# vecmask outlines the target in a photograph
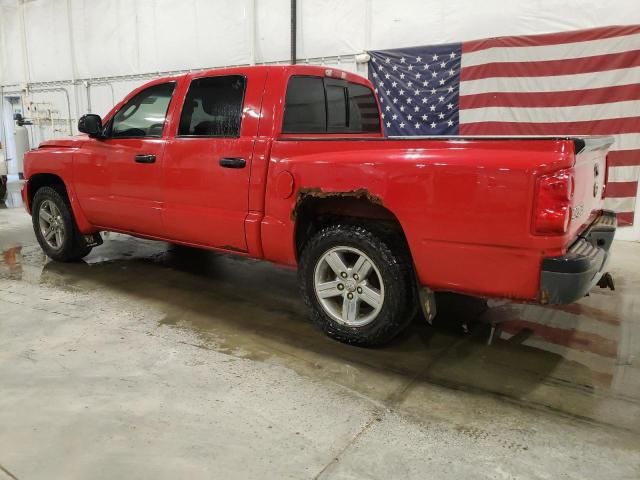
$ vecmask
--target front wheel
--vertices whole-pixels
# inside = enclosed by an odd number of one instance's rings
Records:
[[[301,256],[299,273],[304,299],[310,309],[313,322],[329,336],[345,343],[370,346],[386,343],[398,334],[412,319],[416,311],[415,291],[411,265],[403,245],[390,239],[384,239],[371,231],[355,225],[333,225],[320,231],[307,243]]]
[[[32,221],[37,240],[47,256],[57,261],[67,262],[79,260],[88,254],[92,249],[77,229],[69,204],[56,189],[49,187],[42,187],[35,193],[33,201]]]

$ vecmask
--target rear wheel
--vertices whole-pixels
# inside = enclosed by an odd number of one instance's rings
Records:
[[[7,177],[3,175],[0,175],[0,202],[4,202],[7,191]]]
[[[32,219],[35,235],[40,245],[47,255],[54,260],[65,262],[76,261],[86,256],[91,250],[86,241],[77,228],[69,205],[65,198],[55,189],[50,187],[42,187],[35,193],[33,201]]]
[[[362,227],[353,225],[333,225],[320,231],[307,243],[301,256],[299,275],[305,301],[310,309],[313,322],[329,336],[342,342],[366,346],[378,345],[390,341],[411,321],[416,311],[416,305],[411,265],[403,248],[392,241]]]

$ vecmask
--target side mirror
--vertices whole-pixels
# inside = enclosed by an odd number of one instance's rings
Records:
[[[85,114],[79,119],[78,124],[78,129],[80,132],[88,134],[89,136],[96,137],[100,136],[102,132],[102,120],[100,116],[96,114]]]

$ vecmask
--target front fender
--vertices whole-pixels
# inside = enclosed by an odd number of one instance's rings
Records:
[[[31,203],[36,189],[42,186],[58,183],[64,185],[76,223],[80,232],[84,234],[94,233],[96,230],[87,219],[79,203],[73,184],[73,156],[77,148],[59,145],[52,145],[25,153],[24,164],[25,182],[22,188],[22,196],[25,208],[29,214],[33,212]]]

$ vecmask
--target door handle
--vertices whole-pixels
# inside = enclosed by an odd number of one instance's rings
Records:
[[[155,163],[156,159],[156,156],[151,154],[141,154],[135,156],[135,162],[138,163]]]
[[[234,169],[244,168],[246,165],[246,160],[243,158],[221,158],[219,161],[220,166],[224,167],[225,168],[236,168]]]

